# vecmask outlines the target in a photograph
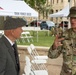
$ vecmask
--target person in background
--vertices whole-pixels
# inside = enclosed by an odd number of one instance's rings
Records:
[[[2,37],[0,39],[0,75],[20,75],[20,67],[18,54],[16,40],[20,38],[22,31],[23,33],[22,27],[25,26],[26,26],[26,22],[20,18],[12,18],[10,17],[4,21],[4,26],[3,31],[4,29],[4,35],[2,35]],[[14,48],[13,46],[14,44]]]
[[[54,27],[52,27],[51,30],[51,35],[54,36],[57,34],[61,35],[61,34],[63,31],[62,27],[58,26],[59,27],[56,26]]]
[[[70,8],[70,12],[68,16],[69,18],[70,16],[70,20],[71,28],[66,30],[66,32],[65,30],[61,36],[57,35],[56,36],[53,44],[50,48],[48,52],[48,57],[53,59],[54,58],[58,58],[56,57],[60,56],[61,52],[63,55],[63,62],[62,69],[60,75],[76,75],[76,6],[74,6]]]

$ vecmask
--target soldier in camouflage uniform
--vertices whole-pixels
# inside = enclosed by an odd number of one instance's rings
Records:
[[[66,30],[67,31],[64,31],[62,35],[61,36],[61,37],[57,35],[56,34],[55,40],[53,44],[50,48],[48,52],[48,57],[51,58],[57,58],[62,52],[63,56],[63,64],[62,69],[60,75],[76,75],[76,7],[75,6],[70,8],[70,12],[68,16],[70,17],[71,28]]]

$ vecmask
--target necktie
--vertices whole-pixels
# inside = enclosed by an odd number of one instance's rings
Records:
[[[13,44],[13,47],[12,45],[14,52],[14,54],[16,62],[17,64],[17,56],[15,46],[15,44]]]
[[[13,47],[12,45],[14,52],[15,57],[17,68],[18,72],[19,70],[19,65],[18,61],[19,63],[18,58],[18,53],[17,55],[15,44],[13,44]]]

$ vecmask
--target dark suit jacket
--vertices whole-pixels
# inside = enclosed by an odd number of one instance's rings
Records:
[[[0,38],[0,75],[19,75],[20,68],[19,63],[18,53],[16,49],[17,58],[18,62],[17,61],[18,65],[18,68],[17,66],[15,58],[13,49],[12,49],[11,45],[7,39],[3,36]],[[17,50],[17,45],[15,45],[16,47]]]

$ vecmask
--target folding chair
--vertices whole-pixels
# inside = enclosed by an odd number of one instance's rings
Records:
[[[42,69],[46,70],[44,69],[48,70],[47,69],[45,65],[45,63],[46,63],[48,62],[44,59],[35,59],[35,56],[37,56],[35,52],[33,51],[32,50],[30,46],[28,46],[27,49],[30,55],[31,63],[33,63],[38,69]],[[40,66],[40,67],[39,68],[39,66]]]
[[[35,44],[30,44],[30,48],[32,49],[32,53],[34,54],[34,58],[37,59],[42,59],[40,60],[44,59],[48,59],[48,56],[45,55],[44,57],[44,55],[40,56],[37,51],[34,45]]]
[[[28,42],[32,41],[33,43],[33,36],[31,36],[30,32],[22,32],[21,36],[22,42],[25,42],[25,38],[27,41]]]
[[[21,75],[43,75],[41,74],[45,75],[49,75],[48,74],[47,70],[40,69],[38,70],[35,69],[35,65],[34,67],[30,61],[29,57],[27,55],[25,59],[26,60],[26,64],[24,68],[24,74]]]

